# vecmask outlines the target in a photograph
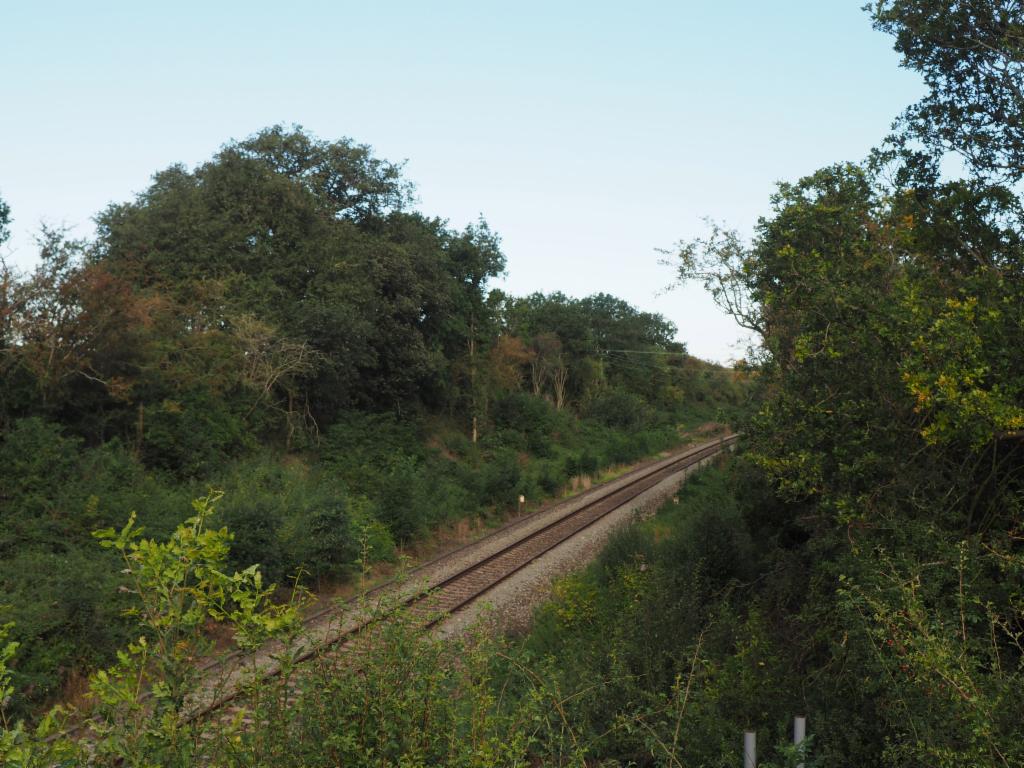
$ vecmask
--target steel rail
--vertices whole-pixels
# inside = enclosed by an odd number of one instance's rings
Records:
[[[479,560],[471,562],[441,580],[399,600],[392,610],[383,615],[371,616],[325,640],[311,645],[292,657],[292,663],[300,664],[329,649],[349,643],[370,627],[388,616],[441,596],[445,589],[474,577],[490,564],[508,556],[564,526],[566,530],[543,543],[539,550],[521,558],[495,577],[485,578],[420,626],[423,630],[431,628],[554,549],[676,473],[718,454],[738,441],[739,435],[722,436],[712,443],[704,443],[668,459],[633,470],[611,482],[628,481],[602,493]],[[547,508],[519,517],[481,538],[456,547],[416,567],[403,576],[403,581],[467,550],[484,545],[489,541],[526,525],[552,510]],[[192,722],[212,714],[245,694],[244,685],[235,685],[233,689],[214,698],[182,716],[184,722]],[[199,671],[205,673],[220,668],[226,670],[231,662],[250,657],[249,653],[236,651],[200,666]],[[399,580],[390,580],[346,601],[347,605],[354,605],[394,587]],[[302,624],[309,626],[338,610],[336,606],[328,606],[303,617]],[[259,681],[269,680],[281,674],[282,665],[273,661],[256,674]],[[89,728],[87,719],[62,732],[65,737]],[[598,508],[614,499],[607,509]],[[587,512],[595,513],[586,519]]]
[[[430,628],[475,600],[482,594],[507,579],[544,555],[679,471],[716,455],[736,443],[740,435],[729,435],[709,444],[703,444],[656,466],[643,468],[635,472],[638,476],[525,535],[480,560],[474,561],[438,582],[398,601],[393,610],[383,615],[369,617],[333,637],[304,649],[290,660],[295,664],[300,664],[328,649],[351,642],[368,628],[390,615],[438,597],[446,588],[480,573],[481,569],[552,532],[559,526],[577,521],[587,513],[614,498],[615,502],[578,526],[566,525],[566,532],[555,537],[538,552],[526,557],[495,578],[485,579],[476,587],[422,625],[424,629]],[[185,720],[190,722],[213,713],[244,694],[243,686],[237,686],[232,690],[219,696],[185,716]],[[481,539],[459,547],[413,570],[410,574],[423,570],[464,550],[478,545],[549,510],[542,510],[496,531]],[[264,667],[257,676],[260,681],[272,679],[282,672],[281,664],[275,662]],[[347,602],[352,604],[394,585],[390,581]],[[330,607],[311,615],[304,623],[309,623],[336,610]]]
[[[710,446],[677,462],[657,469],[635,482],[641,486],[622,500],[617,499],[608,509],[602,511],[544,545],[540,551],[527,556],[503,573],[458,599],[454,605],[446,606],[444,612],[427,623],[425,629],[436,625],[498,585],[538,560],[546,554],[579,534],[678,472],[717,455],[728,445],[734,444],[739,436],[733,436],[727,441]],[[468,568],[438,584],[430,590],[431,594],[479,572],[480,567],[540,537],[532,535],[512,544],[504,551],[492,555],[472,568]],[[538,535],[565,522],[579,519],[587,509],[582,508],[576,513],[539,530]],[[596,507],[607,502],[628,486],[622,486],[588,506]]]

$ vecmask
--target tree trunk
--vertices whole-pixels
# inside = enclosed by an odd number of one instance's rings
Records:
[[[554,372],[553,380],[555,396],[555,405],[557,410],[561,410],[564,407],[566,394],[566,387],[568,376],[568,368],[561,364]]]

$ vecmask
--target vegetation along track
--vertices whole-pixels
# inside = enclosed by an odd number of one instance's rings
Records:
[[[513,522],[482,539],[460,547],[410,572],[411,577],[465,553],[468,549],[479,548],[488,540],[519,530],[523,533],[491,552],[462,564],[439,580],[411,590],[396,601],[396,609],[406,608],[419,618],[422,628],[429,628],[466,606],[497,585],[528,566],[548,552],[673,475],[731,447],[739,440],[739,435],[729,435],[694,447],[664,461],[639,469],[620,479],[621,484],[609,483],[612,487],[581,505],[537,527],[528,524],[551,510],[543,510]],[[359,637],[380,617],[364,617],[342,626],[334,625],[335,630],[307,640],[302,647],[291,649],[294,662],[305,661],[331,648],[341,649]],[[218,694],[209,697],[190,714],[190,718],[204,717],[238,698],[244,692],[241,684],[218,685]],[[282,649],[275,653],[267,653],[267,664],[257,663],[258,676],[266,680],[282,672],[280,664],[273,659]],[[311,629],[337,613],[333,606],[306,617],[306,626]],[[390,582],[368,592],[361,600],[395,588]],[[240,661],[238,654],[228,660]],[[239,669],[249,666],[238,662]],[[415,584],[415,579],[411,578],[406,583]]]
[[[559,514],[548,508],[520,518],[480,539],[457,548],[411,571],[402,585],[390,581],[350,601],[349,607],[357,608],[369,598],[392,594],[394,610],[408,609],[420,627],[429,629],[562,544],[677,473],[731,448],[740,436],[728,435],[693,447],[677,455],[636,470],[591,492],[591,497]],[[302,638],[289,648],[279,645],[262,649],[255,654],[233,653],[202,668],[207,681],[196,695],[187,720],[221,715],[220,710],[234,710],[239,698],[244,696],[246,684],[256,678],[266,680],[282,673],[280,658],[286,655],[297,664],[324,653],[359,652],[349,647],[358,639],[364,641],[372,637],[372,627],[382,616],[377,610],[338,620],[339,609],[331,606],[305,617]],[[415,577],[441,569],[441,574],[418,585]]]

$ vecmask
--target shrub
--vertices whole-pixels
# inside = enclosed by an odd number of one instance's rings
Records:
[[[527,450],[534,455],[543,458],[549,457],[553,448],[552,434],[558,423],[558,411],[545,399],[521,392],[510,392],[497,399],[492,406],[491,415],[496,430],[504,434],[512,433],[519,434],[519,438],[514,440],[507,436],[502,438],[499,444],[521,450]]]
[[[25,546],[0,561],[0,591],[3,595],[0,611],[0,624],[13,621],[12,637],[23,648],[13,669],[15,693],[8,703],[10,711],[22,717],[41,704],[58,697],[69,671],[108,662],[114,649],[127,640],[127,626],[119,613],[125,602],[117,591],[117,561],[98,551],[91,541],[87,546],[73,541],[60,552],[49,546]]]
[[[578,470],[580,474],[591,475],[595,473],[599,468],[601,462],[597,454],[586,448],[580,455],[578,462]]]
[[[356,497],[350,500],[350,526],[358,548],[358,558],[369,562],[392,561],[396,559],[395,542],[388,528],[377,518],[372,503],[364,497]]]
[[[146,411],[142,456],[147,466],[166,471],[181,478],[193,478],[208,475],[228,458],[241,454],[244,450],[253,446],[254,441],[242,418],[232,410],[227,401],[202,390],[189,393],[177,400],[168,399]]]
[[[536,462],[535,467],[536,476],[538,485],[545,495],[555,495],[566,482],[566,473],[563,467],[555,460]]]
[[[589,400],[585,410],[585,415],[608,427],[630,430],[640,430],[653,419],[653,411],[642,397],[634,393],[617,389],[605,389]]]
[[[65,437],[58,425],[34,417],[17,421],[11,430],[0,437],[0,498],[0,522],[5,533],[13,526],[20,526],[21,522],[54,513],[59,492],[77,473],[77,463],[80,440]]]
[[[340,576],[350,570],[358,555],[358,532],[354,529],[349,509],[349,500],[343,489],[325,480],[317,484],[300,498],[295,494],[289,500],[290,534],[286,534],[286,549],[292,557],[291,569],[293,573],[298,565],[307,570],[320,582],[323,578]]]
[[[304,571],[317,579],[343,574],[350,568],[357,555],[357,540],[349,516],[349,493],[338,478],[307,468],[297,461],[284,465],[278,457],[267,454],[236,463],[218,481],[228,492],[222,504],[224,520],[235,533],[229,562],[237,569],[258,562],[268,578],[281,581]]]
[[[420,423],[401,420],[392,414],[346,412],[341,419],[326,431],[320,454],[322,462],[345,481],[348,487],[356,493],[377,490],[371,486],[381,473],[386,473],[394,459],[401,457],[409,457],[421,460],[426,455]]]
[[[357,664],[320,659],[302,679],[297,696],[261,696],[262,705],[254,714],[254,720],[270,726],[248,730],[226,752],[228,766],[274,765],[278,768],[330,768],[337,766],[388,768],[432,766],[460,766],[466,768],[539,764],[583,766],[583,749],[572,742],[571,726],[560,713],[561,694],[547,685],[547,676],[526,668],[515,659],[499,668],[498,659],[508,659],[506,645],[476,628],[448,639],[420,631],[414,613],[399,610],[387,599],[372,610],[376,620],[371,641],[361,646]],[[495,678],[501,676],[523,692],[522,696],[501,695]]]
[[[521,477],[521,468],[517,453],[509,449],[500,449],[494,451],[490,459],[482,468],[482,501],[486,504],[508,505],[514,503]]]

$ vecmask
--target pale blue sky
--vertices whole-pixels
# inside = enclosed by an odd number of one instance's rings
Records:
[[[502,236],[510,270],[502,286],[514,293],[561,290],[574,296],[607,291],[672,319],[695,355],[722,361],[741,355],[737,330],[696,287],[657,296],[673,277],[653,249],[702,233],[704,215],[746,231],[766,209],[776,181],[791,180],[835,161],[859,160],[882,138],[895,115],[923,92],[918,76],[900,70],[888,37],[873,31],[859,0],[805,0],[690,2],[245,2],[61,2],[0,0],[0,195],[12,206],[14,236],[5,249],[8,259],[25,268],[33,263],[32,235],[41,220],[73,226],[78,235],[90,234],[92,214],[144,188],[152,172],[178,161],[191,166],[208,158],[221,144],[275,123],[298,123],[326,139],[346,136],[372,145],[381,157],[407,161],[407,176],[417,184],[421,209],[462,226],[482,213]]]

